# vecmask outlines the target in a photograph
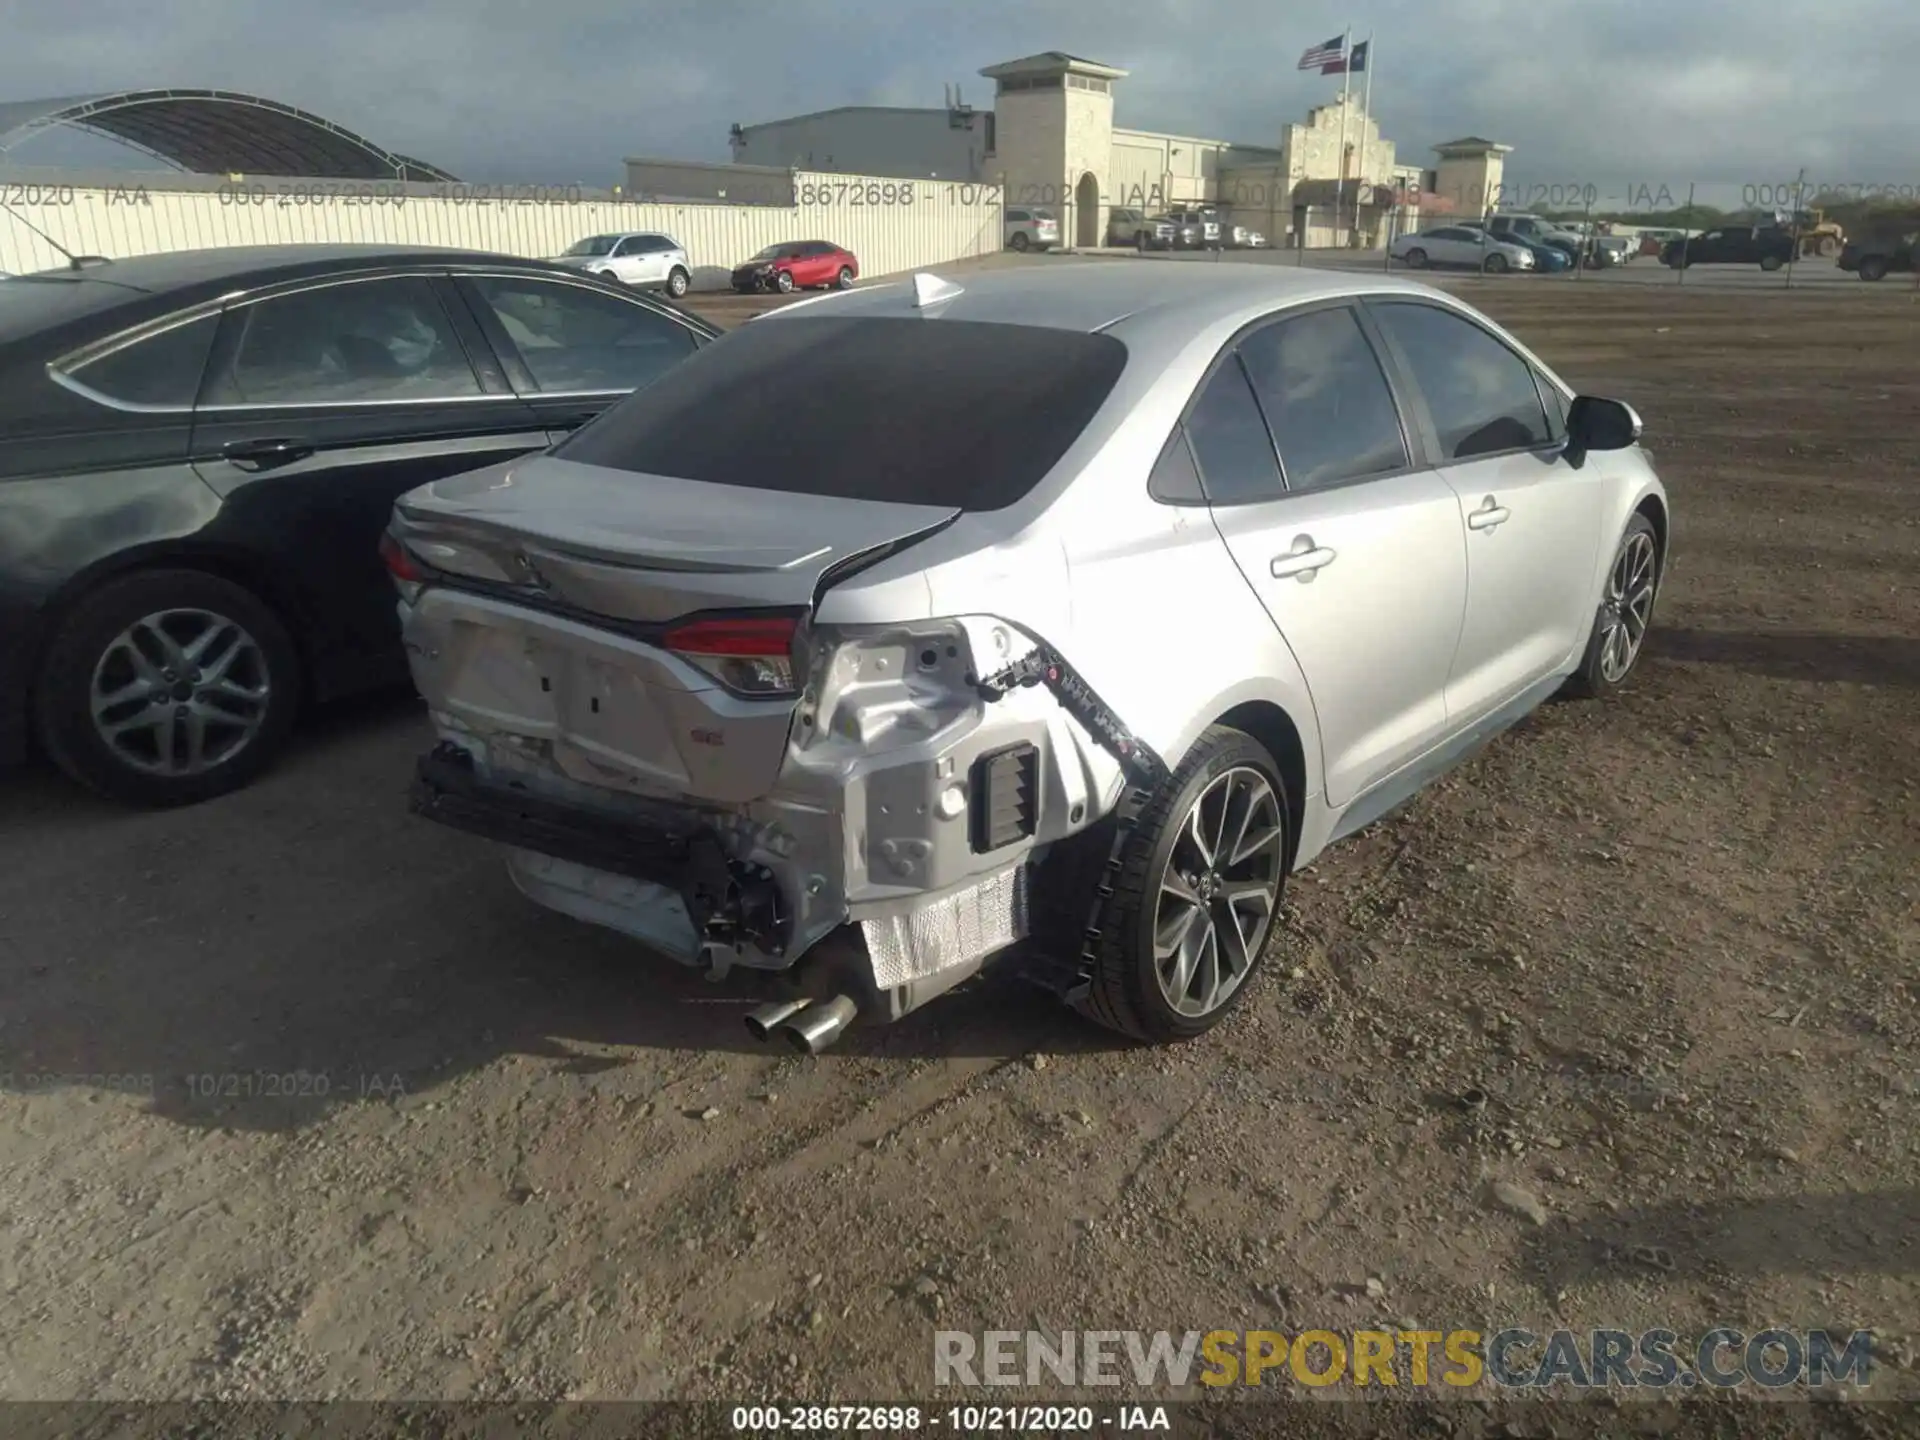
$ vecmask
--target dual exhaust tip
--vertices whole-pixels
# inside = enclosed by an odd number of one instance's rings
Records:
[[[765,1042],[779,1036],[800,1053],[819,1054],[837,1042],[857,1017],[858,1007],[851,998],[841,995],[822,1002],[806,999],[776,1002],[757,1008],[746,1017],[747,1028],[756,1039]]]

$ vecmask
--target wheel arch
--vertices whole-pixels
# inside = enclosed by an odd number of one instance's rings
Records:
[[[303,682],[302,694],[312,697],[315,671],[311,634],[302,608],[264,560],[224,546],[160,544],[118,551],[71,576],[47,602],[37,644],[25,667],[30,691],[37,690],[41,669],[54,636],[70,615],[88,597],[107,584],[138,574],[167,570],[189,570],[211,575],[247,590],[276,614],[291,639]]]
[[[1306,806],[1308,779],[1306,748],[1299,727],[1285,709],[1267,698],[1242,701],[1220,715],[1213,723],[1245,733],[1263,747],[1273,760],[1285,784],[1288,815],[1286,866],[1290,872],[1299,847]]]

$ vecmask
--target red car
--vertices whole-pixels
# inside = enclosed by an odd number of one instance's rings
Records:
[[[742,293],[775,289],[783,293],[805,288],[851,288],[859,274],[858,259],[853,253],[826,241],[802,241],[772,245],[732,271],[732,288]]]

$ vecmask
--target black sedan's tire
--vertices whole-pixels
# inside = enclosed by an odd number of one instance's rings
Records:
[[[283,749],[300,706],[301,676],[297,652],[280,618],[251,592],[224,579],[192,570],[154,570],[110,581],[82,599],[59,625],[49,645],[36,686],[36,726],[43,749],[74,780],[120,802],[156,809],[195,803],[242,788],[266,769]]]
[[[1866,256],[1860,260],[1857,271],[1859,278],[1864,281],[1876,282],[1884,279],[1889,272],[1889,265],[1887,259],[1881,256]]]
[[[1759,263],[1761,270],[1770,273],[1778,271],[1785,263],[1779,256],[1769,255],[1762,258]]]
[[[1260,964],[1284,891],[1290,842],[1286,787],[1265,747],[1240,731],[1217,726],[1209,728],[1138,818],[1095,924],[1099,935],[1089,988],[1077,1005],[1090,1019],[1132,1038],[1161,1043],[1191,1038],[1217,1025],[1240,1000]],[[1088,839],[1111,841],[1103,825]]]
[[[1565,693],[1582,698],[1601,698],[1621,686],[1629,677],[1643,651],[1662,577],[1663,563],[1656,531],[1646,516],[1636,513],[1628,522],[1609,568],[1603,592],[1580,668],[1569,678]]]

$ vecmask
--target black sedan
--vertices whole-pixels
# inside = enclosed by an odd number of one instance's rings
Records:
[[[1669,243],[1662,253],[1662,263],[1672,268],[1686,268],[1699,264],[1727,264],[1758,265],[1762,270],[1776,271],[1794,260],[1795,239],[1791,231],[1771,226],[1728,226]]]
[[[271,762],[305,703],[407,681],[392,584],[378,548],[396,496],[432,480],[545,448],[720,333],[669,303],[557,266],[487,254],[433,249],[291,246],[182,252],[10,277],[0,287],[0,764],[22,760],[33,740],[72,777],[127,803],[187,804],[241,787]]]

